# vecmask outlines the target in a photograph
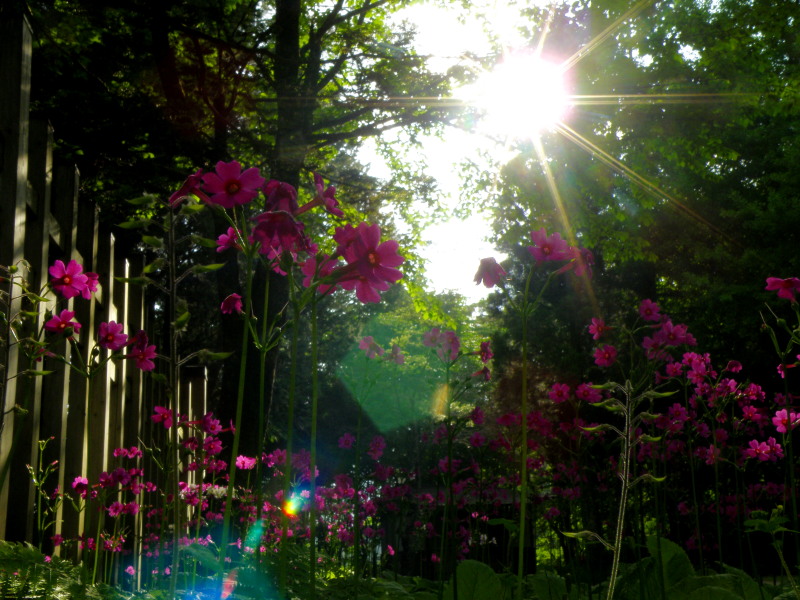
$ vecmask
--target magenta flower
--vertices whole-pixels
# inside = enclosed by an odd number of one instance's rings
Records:
[[[217,239],[217,253],[222,252],[228,249],[232,249],[241,250],[241,247],[238,242],[237,230],[233,227],[229,227],[226,233],[220,235]]]
[[[386,442],[382,436],[375,436],[370,443],[367,453],[373,460],[378,461],[382,457],[384,450],[386,446]]]
[[[562,239],[559,233],[554,233],[550,236],[547,236],[545,228],[541,228],[540,230],[532,231],[530,235],[534,245],[529,247],[528,250],[537,262],[566,260],[570,258],[569,247],[566,241]]]
[[[379,345],[375,342],[372,336],[366,336],[360,340],[359,344],[359,348],[365,351],[366,358],[371,359],[384,354],[384,349]]]
[[[81,294],[83,299],[90,300],[93,293],[97,292],[99,283],[99,277],[97,273],[91,272],[84,273],[87,278],[86,287],[82,289]]]
[[[345,449],[349,449],[353,447],[355,443],[356,439],[354,435],[348,432],[339,438],[338,443],[339,448]]]
[[[388,360],[398,365],[403,365],[405,362],[405,357],[402,352],[400,348],[397,344],[393,344],[389,355],[388,356]]]
[[[485,341],[480,343],[480,353],[479,351],[481,361],[485,364],[486,363],[493,358],[493,354],[490,347],[490,341]]]
[[[786,410],[788,409],[782,409],[777,411],[772,418],[772,422],[775,426],[778,433],[787,433],[796,427],[800,421],[800,414]]]
[[[75,312],[64,309],[57,315],[53,315],[44,325],[44,329],[50,332],[70,335],[73,333],[79,333],[82,326],[80,323],[72,320],[74,316]]]
[[[304,275],[303,286],[307,288],[311,286],[315,281],[320,281],[317,289],[319,293],[324,295],[337,289],[336,284],[320,283],[327,279],[335,279],[331,276],[337,268],[341,266],[337,258],[333,259],[327,255],[321,255],[317,255],[309,258],[301,265],[301,271]],[[321,263],[318,268],[318,261]]]
[[[335,186],[329,185],[326,189],[322,176],[314,172],[314,183],[316,190],[316,194],[313,200],[300,207],[294,214],[298,215],[318,206],[322,205],[327,212],[338,217],[343,217],[344,213],[338,206],[338,202],[335,197]]]
[[[778,297],[790,300],[792,302],[796,302],[796,294],[800,289],[800,279],[793,277],[784,279],[773,277],[769,277],[765,280],[767,284],[765,289],[769,291],[777,291]]]
[[[132,341],[133,346],[130,352],[124,358],[135,360],[137,368],[144,371],[152,371],[156,364],[151,360],[157,357],[156,349],[155,345],[149,345],[147,333],[140,329],[135,335]]]
[[[594,340],[599,340],[605,332],[609,331],[613,328],[606,325],[604,320],[600,318],[592,318],[591,323],[588,328],[589,332]]]
[[[500,281],[502,281],[507,274],[500,264],[493,258],[485,258],[480,261],[479,268],[475,275],[474,280],[476,285],[483,283],[486,288],[492,288]]]
[[[355,228],[338,228],[334,239],[340,244],[336,252],[343,256],[348,265],[337,270],[339,283],[343,289],[355,289],[358,300],[362,302],[377,302],[381,299],[377,291],[385,291],[389,286],[402,278],[402,274],[396,267],[403,263],[405,259],[397,253],[399,245],[394,239],[380,243],[380,229],[378,225],[370,225],[362,222]]]
[[[124,347],[128,340],[128,335],[123,333],[123,325],[119,324],[114,321],[102,322],[99,327],[98,334],[98,345],[112,351],[117,351]]]
[[[653,321],[657,322],[661,320],[660,307],[656,303],[649,299],[644,299],[639,306],[639,313],[642,318],[647,321]]]
[[[263,187],[263,191],[266,198],[265,203],[265,210],[269,212],[280,211],[287,212],[293,215],[298,212],[297,191],[293,186],[287,183],[272,179],[267,182]]]
[[[491,381],[491,371],[487,366],[483,366],[482,368],[476,371],[471,374],[472,377],[482,377],[486,381]]]
[[[173,422],[173,414],[171,410],[167,408],[159,406],[154,406],[154,413],[151,417],[152,422],[157,423],[162,423],[165,428],[168,429],[172,426]]]
[[[600,367],[609,367],[613,365],[617,357],[617,351],[615,347],[607,344],[602,347],[594,350],[594,362]]]
[[[244,470],[252,470],[256,465],[256,458],[250,457],[241,455],[237,457],[235,464],[237,469]]]
[[[570,388],[567,384],[559,383],[554,383],[548,393],[548,397],[555,403],[560,403],[564,402],[569,399],[570,395]]]
[[[50,284],[53,289],[67,299],[75,297],[82,294],[88,287],[88,283],[89,277],[83,273],[83,267],[74,260],[70,260],[66,267],[61,260],[56,260],[49,270],[51,277]]]
[[[304,225],[295,219],[288,211],[274,211],[260,214],[255,218],[256,222],[251,234],[252,240],[260,244],[259,253],[266,254],[271,258],[277,258],[286,253],[296,256],[297,252],[303,251],[315,254],[316,248],[304,233]]]
[[[172,194],[168,200],[170,207],[174,208],[185,198],[192,194],[196,195],[203,200],[207,202],[211,201],[199,187],[203,176],[203,169],[198,169],[195,173],[187,177],[187,178],[178,190]]]
[[[231,314],[235,312],[241,315],[243,311],[242,298],[238,293],[232,293],[223,300],[221,304],[220,309],[223,314]]]
[[[580,400],[592,403],[598,402],[602,400],[602,395],[600,391],[592,387],[592,382],[588,383],[583,383],[578,386],[575,391],[575,396]]]
[[[221,161],[216,164],[215,173],[208,173],[201,176],[206,190],[210,195],[209,201],[213,204],[217,204],[225,208],[232,208],[237,205],[245,205],[254,199],[258,193],[259,188],[264,184],[265,180],[261,177],[257,168],[253,167],[246,169],[243,173],[240,163],[234,161],[227,163]]]

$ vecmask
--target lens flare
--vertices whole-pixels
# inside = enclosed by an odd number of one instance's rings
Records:
[[[302,508],[304,503],[304,499],[298,494],[293,493],[289,500],[283,503],[282,509],[284,514],[289,517],[295,517],[299,513]]]

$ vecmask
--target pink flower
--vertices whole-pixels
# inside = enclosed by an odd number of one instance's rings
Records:
[[[51,277],[50,284],[53,289],[67,299],[75,297],[82,294],[88,287],[88,276],[82,272],[84,268],[74,260],[70,260],[66,267],[61,260],[56,260],[49,270]]]
[[[98,344],[102,347],[112,351],[117,351],[124,347],[128,340],[128,335],[123,333],[123,325],[119,324],[114,321],[102,322],[99,327],[98,334]]]
[[[44,328],[47,331],[69,335],[73,333],[79,333],[81,328],[81,324],[75,321],[72,321],[75,313],[66,309],[61,311],[59,315],[54,315],[45,323]]]
[[[441,332],[439,328],[434,327],[423,335],[423,345],[427,347],[437,347],[437,354],[442,361],[449,362],[455,361],[459,354],[460,346],[460,340],[454,331],[449,331]]]
[[[537,262],[566,260],[570,258],[569,251],[569,247],[566,241],[561,239],[560,233],[554,233],[550,236],[547,236],[545,228],[541,228],[540,230],[532,231],[530,235],[534,245],[529,247],[528,250]]]
[[[359,348],[365,351],[366,358],[371,359],[384,354],[384,349],[377,344],[374,340],[372,336],[364,336],[359,343]]]
[[[479,353],[481,361],[485,364],[486,363],[493,358],[493,354],[490,347],[490,341],[485,341],[480,343],[480,349]]]
[[[127,566],[125,570],[126,573],[131,576],[135,575],[136,572],[134,567],[132,566]]]
[[[259,253],[268,255],[269,258],[278,258],[285,253],[289,253],[294,258],[298,252],[316,253],[316,248],[307,237],[304,232],[304,224],[296,220],[291,213],[284,211],[273,211],[260,214],[255,218],[256,224],[252,230],[252,241],[260,243]]]
[[[301,271],[305,277],[303,281],[303,286],[307,288],[311,286],[315,281],[319,282],[317,290],[321,294],[326,294],[333,291],[337,288],[336,284],[322,283],[327,278],[333,280],[332,275],[337,268],[341,266],[337,258],[334,259],[327,255],[320,255],[318,254],[308,258],[301,266]]]
[[[243,311],[242,298],[238,293],[232,293],[223,300],[221,304],[220,309],[223,314],[231,314],[234,312],[241,315]]]
[[[588,328],[590,334],[591,333],[594,340],[599,340],[605,332],[610,331],[612,328],[606,325],[603,319],[599,318],[592,318],[591,323]]]
[[[213,204],[217,204],[225,208],[232,208],[237,205],[243,205],[253,200],[256,196],[260,187],[264,184],[265,180],[261,177],[257,168],[253,167],[246,169],[243,173],[240,163],[234,161],[227,163],[221,161],[216,164],[215,173],[208,173],[201,176],[206,190],[210,195],[209,201]]]
[[[579,399],[591,403],[596,403],[603,399],[600,391],[592,387],[592,382],[589,383],[583,383],[578,386],[575,391],[575,396]]]
[[[322,205],[327,212],[338,217],[343,217],[344,213],[338,206],[338,202],[335,197],[335,186],[329,185],[326,189],[322,176],[314,172],[314,182],[316,193],[314,199],[301,207],[295,212],[296,216],[318,206]]]
[[[86,287],[82,289],[81,294],[82,298],[89,300],[91,299],[91,294],[97,292],[98,287],[99,283],[99,278],[98,273],[89,272],[85,273],[87,280]]]
[[[471,374],[472,377],[476,377],[481,376],[486,381],[490,381],[491,377],[491,371],[487,366],[483,366],[483,368],[476,371]]]
[[[779,298],[787,299],[793,302],[796,302],[796,294],[800,289],[800,279],[793,277],[784,279],[773,277],[768,277],[766,280],[767,284],[765,289],[769,291],[776,291]]]
[[[72,486],[76,493],[78,493],[81,497],[85,498],[87,494],[88,490],[88,478],[81,476],[77,476],[79,477],[75,477],[72,483]]]
[[[570,395],[570,387],[566,384],[560,383],[556,383],[552,385],[552,386],[547,396],[555,403],[561,403],[569,399]]]
[[[135,360],[137,368],[143,371],[152,371],[155,365],[152,359],[157,357],[156,349],[155,345],[149,345],[147,334],[141,330],[134,336],[134,345],[130,352],[124,358]]]
[[[373,460],[378,461],[383,454],[384,450],[386,446],[386,442],[382,436],[375,436],[370,443],[367,453]]]
[[[226,233],[220,235],[217,239],[217,247],[216,251],[219,253],[224,251],[227,249],[232,249],[241,250],[241,247],[238,242],[238,236],[237,231],[234,227],[229,227]]]
[[[402,352],[400,348],[397,344],[393,344],[389,355],[388,356],[388,360],[398,365],[403,365],[405,362],[405,357]]]
[[[347,230],[337,239],[340,243],[337,253],[341,254],[348,265],[337,270],[339,283],[343,289],[355,289],[358,300],[364,303],[381,301],[378,291],[386,291],[389,286],[402,278],[402,273],[396,268],[406,260],[398,254],[399,245],[394,239],[380,243],[380,228],[376,225],[371,225],[361,222],[357,227]]]
[[[477,405],[470,413],[469,418],[473,423],[474,425],[479,426],[483,424],[485,419],[485,415],[483,409]]]
[[[198,169],[195,173],[187,177],[187,178],[179,189],[171,195],[168,201],[170,206],[174,208],[185,198],[191,194],[196,195],[206,202],[210,202],[205,193],[200,190],[199,186],[202,180],[203,173],[203,169]]]
[[[497,262],[495,258],[485,258],[480,261],[479,268],[475,275],[474,280],[476,285],[483,283],[486,288],[493,288],[498,282],[503,280],[507,273]]]
[[[787,433],[796,427],[800,421],[800,414],[793,412],[787,411],[787,409],[782,409],[777,411],[772,419],[772,423],[776,426],[777,432],[782,433]]]
[[[602,347],[595,349],[594,354],[595,363],[600,367],[609,367],[613,365],[617,357],[617,350],[612,346],[607,344]]]
[[[649,299],[644,299],[639,306],[639,313],[642,318],[647,321],[653,321],[657,322],[661,320],[660,307],[656,303]]]
[[[263,191],[266,198],[265,203],[265,210],[269,212],[280,211],[286,212],[293,215],[297,213],[298,209],[297,196],[297,191],[291,184],[272,179],[263,186]]]
[[[339,438],[338,443],[339,448],[345,449],[349,449],[353,447],[356,440],[355,436],[348,432],[347,432]]]
[[[485,446],[487,442],[486,437],[480,432],[475,432],[470,436],[469,441],[470,445],[475,448],[479,448]]]
[[[241,455],[237,457],[235,464],[237,469],[246,470],[252,470],[256,465],[256,459],[251,457]]]
[[[154,413],[151,417],[151,420],[155,423],[162,423],[165,428],[168,429],[172,426],[173,422],[173,415],[172,411],[164,407],[158,406],[154,406]]]

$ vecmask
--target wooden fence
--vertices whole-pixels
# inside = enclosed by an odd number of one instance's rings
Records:
[[[39,304],[38,326],[48,310],[74,309],[76,320],[82,324],[78,346],[84,358],[94,344],[97,327],[103,320],[124,323],[126,333],[148,328],[147,302],[142,288],[115,281],[115,277],[138,276],[143,264],[140,257],[123,250],[110,228],[102,226],[93,203],[78,196],[78,174],[75,167],[59,163],[53,152],[53,135],[48,123],[31,119],[29,111],[31,72],[32,32],[26,16],[0,12],[0,265],[17,265],[24,258],[29,264],[28,285],[39,291],[49,279],[48,268],[57,258],[65,262],[74,259],[100,276],[100,291],[89,301],[79,297],[67,301],[50,293],[46,305]],[[36,541],[35,489],[26,467],[39,468],[38,441],[50,438],[42,465],[57,460],[59,467],[47,488],[70,491],[73,478],[82,475],[96,481],[96,475],[108,468],[114,448],[138,445],[140,439],[150,440],[152,407],[155,403],[147,381],[129,360],[111,361],[91,384],[52,358],[44,366],[55,371],[47,376],[31,378],[12,376],[28,366],[17,345],[0,345],[0,374],[5,382],[2,428],[0,432],[0,457],[9,456],[13,439],[17,439],[10,471],[0,494],[0,539]],[[194,418],[205,413],[205,372],[200,368],[190,377],[184,377],[179,392],[180,412]],[[47,532],[72,539],[83,532],[87,513],[76,513],[66,502],[58,511],[55,528]],[[16,297],[5,310],[10,316],[28,308]],[[69,359],[72,349],[64,340],[56,350]],[[14,409],[23,406],[27,414]]]

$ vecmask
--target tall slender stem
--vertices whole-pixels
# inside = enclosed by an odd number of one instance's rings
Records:
[[[626,509],[630,484],[630,450],[632,446],[633,429],[631,425],[631,391],[630,382],[626,382],[624,393],[624,426],[622,440],[622,449],[620,457],[620,468],[621,488],[614,543],[612,565],[607,592],[606,600],[613,600],[619,567]]]
[[[310,491],[310,506],[309,510],[310,524],[310,566],[309,579],[310,589],[309,600],[315,600],[316,594],[316,471],[318,396],[319,396],[318,351],[317,310],[316,296],[311,302],[311,349],[312,383],[311,432],[309,473]]]

